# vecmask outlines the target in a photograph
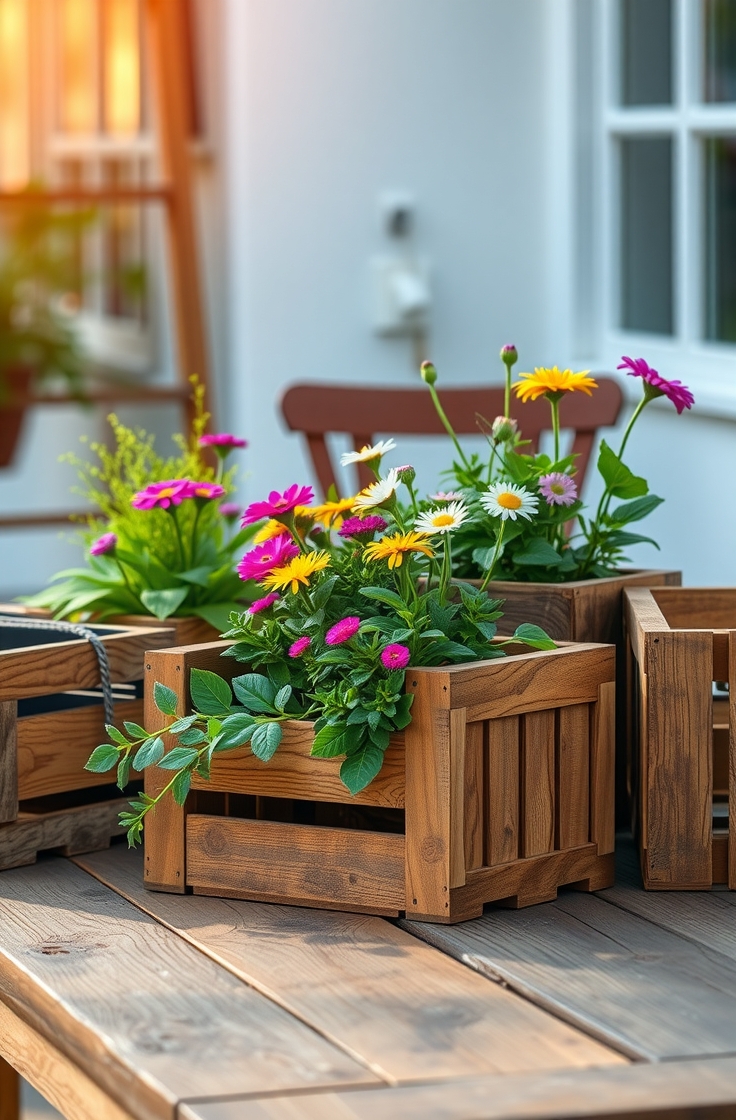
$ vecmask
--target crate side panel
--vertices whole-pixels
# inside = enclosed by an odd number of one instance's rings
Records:
[[[554,850],[555,809],[555,710],[526,713],[522,721],[522,760],[521,829],[522,853],[524,857],[537,856]]]
[[[507,717],[486,722],[487,745],[487,771],[488,777],[485,822],[486,853],[485,865],[492,866],[518,859],[520,852],[520,721],[518,717]]]
[[[464,783],[464,863],[467,871],[484,865],[484,815],[485,793],[485,724],[479,721],[467,725],[465,748]]]
[[[590,835],[590,812],[589,795],[590,773],[590,728],[591,710],[590,705],[584,704],[561,708],[558,713],[558,732],[556,785],[557,803],[556,826],[556,847],[560,849],[579,846],[588,842]]]
[[[17,703],[13,701],[0,702],[0,825],[15,820],[18,814],[18,766],[17,743]]]

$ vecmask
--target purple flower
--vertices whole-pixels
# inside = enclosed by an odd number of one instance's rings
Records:
[[[102,555],[112,550],[116,547],[118,539],[117,535],[113,532],[109,532],[104,534],[94,541],[90,547],[89,552],[91,556],[97,556]]]
[[[338,531],[339,535],[344,538],[357,537],[372,535],[376,532],[381,532],[387,528],[387,523],[380,515],[369,515],[364,518],[354,517],[346,519]]]
[[[560,472],[553,472],[543,476],[539,480],[540,491],[548,505],[570,506],[576,501],[578,494],[576,482],[569,476]]]
[[[223,486],[219,484],[207,482],[188,482],[189,490],[186,496],[208,500],[219,498],[224,496],[226,492]]]
[[[235,448],[243,448],[248,446],[246,440],[229,433],[220,433],[216,434],[204,434],[198,439],[199,446],[206,447],[214,447],[219,453],[222,449],[226,453]]]
[[[256,546],[244,555],[237,566],[238,574],[242,580],[260,579],[275,568],[283,566],[300,553],[298,547],[287,535],[280,535]]]
[[[289,648],[288,652],[288,656],[293,659],[297,658],[311,645],[311,638],[308,636],[303,636],[295,641]]]
[[[691,391],[679,380],[668,380],[664,378],[643,359],[639,358],[634,359],[624,356],[617,368],[625,370],[628,375],[641,378],[650,389],[645,388],[645,394],[651,397],[665,395],[672,403],[680,415],[685,408],[690,409],[694,403],[694,397]]]
[[[227,519],[235,520],[241,514],[241,508],[239,504],[230,502],[220,503],[219,510],[220,514]]]
[[[256,522],[264,518],[272,518],[281,519],[286,514],[292,511],[298,506],[305,506],[310,504],[315,496],[312,487],[301,486],[295,483],[282,493],[275,491],[270,492],[267,500],[253,503],[246,509],[241,522],[243,526]]]
[[[162,481],[151,484],[142,491],[135,494],[131,500],[132,506],[137,509],[148,510],[159,507],[166,510],[171,506],[179,506],[184,499],[193,496],[191,490],[192,484],[190,480],[184,479]]]
[[[344,643],[354,636],[357,632],[361,623],[361,619],[356,616],[347,616],[333,625],[327,632],[325,636],[325,643],[328,645],[335,645]]]
[[[385,668],[391,670],[404,670],[409,663],[411,654],[409,649],[405,645],[399,644],[390,644],[382,650],[380,657],[382,663]]]
[[[274,592],[260,599],[253,602],[248,609],[248,613],[252,614],[256,614],[271,607],[280,598],[279,594]]]

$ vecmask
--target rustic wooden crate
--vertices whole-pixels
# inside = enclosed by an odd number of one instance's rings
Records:
[[[112,625],[129,629],[143,627],[148,629],[164,627],[172,631],[171,646],[189,645],[215,641],[221,636],[216,628],[203,619],[194,616],[186,617],[170,617],[162,621],[151,615],[142,614],[117,616],[106,620],[98,625]],[[16,614],[22,617],[49,619],[53,616],[50,611],[36,608],[30,608],[18,603],[7,604],[1,603],[0,614],[7,615]]]
[[[639,846],[643,879],[647,890],[706,889],[717,883],[736,889],[736,652],[736,589],[653,588],[627,590],[625,596],[629,647],[627,673],[631,701],[627,717],[629,748],[629,780],[632,798],[634,829]],[[729,682],[728,699],[713,699],[713,681]],[[728,817],[719,821],[718,817],[728,804]]]
[[[590,891],[613,883],[614,647],[564,644],[552,652],[527,652],[490,662],[407,671],[407,688],[416,696],[409,728],[393,737],[381,775],[353,799],[339,780],[339,759],[311,759],[312,724],[296,721],[285,724],[282,744],[270,764],[259,762],[247,747],[214,757],[210,783],[198,780],[183,809],[167,798],[148,818],[145,830],[145,882],[149,889],[208,894],[387,915],[403,913],[420,920],[454,923],[480,914],[486,902],[505,900],[507,905],[522,906],[554,898],[560,886],[573,884]],[[160,718],[152,702],[153,681],[160,681],[176,691],[181,715],[189,709],[188,680],[194,666],[233,675],[244,667],[220,656],[227,643],[152,652],[146,666],[146,719],[151,726]],[[171,771],[146,770],[146,792],[154,797],[171,777]],[[338,826],[303,822],[331,818]]]
[[[92,749],[106,738],[97,656],[87,641],[45,631],[1,630],[0,634],[8,648],[0,649],[0,870],[33,862],[39,849],[60,848],[69,854],[106,846],[111,836],[118,832],[117,815],[125,800],[111,786],[111,774],[95,774],[83,769]],[[117,719],[143,722],[143,700],[139,690],[125,686],[142,678],[146,650],[171,644],[174,631],[165,626],[150,628],[96,627],[108,653]]]

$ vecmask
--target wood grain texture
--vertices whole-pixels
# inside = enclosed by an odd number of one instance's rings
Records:
[[[490,867],[517,859],[520,855],[520,782],[521,772],[520,721],[517,716],[487,721],[487,761],[488,777],[486,819],[486,865]]]
[[[600,855],[613,853],[615,845],[615,738],[616,687],[613,681],[600,686],[598,698],[593,717],[593,737],[591,753],[591,771],[590,804],[591,808],[590,837],[596,844]]]
[[[736,1050],[736,962],[723,954],[707,949],[593,895],[568,893],[539,909],[512,913],[495,912],[461,926],[437,927],[411,924],[412,932],[499,981],[630,1056],[650,1061],[733,1054]]]
[[[175,647],[220,641],[220,635],[218,630],[203,619],[195,617],[170,617],[161,623],[150,616],[144,615],[122,615],[108,620],[117,625],[129,627],[140,627],[163,626],[172,631],[166,647]]]
[[[110,772],[98,774],[83,769],[96,745],[108,741],[102,704],[20,718],[17,729],[18,793],[21,800],[43,797],[52,794],[110,784]],[[116,725],[120,726],[123,720],[143,723],[143,700],[118,702],[115,706]]]
[[[728,867],[727,881],[730,890],[736,890],[736,632],[732,631],[729,636],[729,707],[728,772],[729,810]]]
[[[20,1083],[19,1076],[15,1068],[0,1055],[0,1120],[20,1120]],[[2,1023],[2,1008],[0,1004],[0,1023]]]
[[[667,621],[668,626],[673,629],[736,629],[736,588],[697,588],[687,587],[685,588],[657,588],[652,590],[652,595]]]
[[[299,900],[303,904],[320,901],[349,909],[351,905],[395,914],[404,909],[404,837],[385,833],[190,814],[187,823],[187,886],[226,896],[233,889],[242,897],[254,894],[262,898]]]
[[[483,867],[466,873],[466,885],[451,891],[451,907],[472,913],[473,908],[482,908],[484,903],[511,899],[514,906],[524,907],[554,898],[559,887],[571,884],[585,884],[581,889],[596,890],[612,884],[614,871],[613,855],[599,856],[594,843],[580,847],[518,860],[495,867]]]
[[[17,744],[17,702],[13,701],[0,702],[0,825],[16,819],[18,812],[18,767]]]
[[[0,871],[34,864],[40,851],[58,850],[67,856],[107,848],[112,837],[123,833],[118,821],[119,813],[129,805],[127,799],[117,798],[103,802],[42,812],[21,811],[16,820],[0,827]]]
[[[0,879],[0,999],[28,1024],[45,1035],[107,1094],[139,1120],[173,1120],[179,1099],[315,1087],[376,1083],[376,1077],[287,1013],[78,868],[63,860],[49,860],[35,867],[6,872]]]
[[[281,906],[147,892],[142,886],[139,855],[116,849],[80,859],[83,866],[186,939],[355,1057],[391,1084],[495,1072],[620,1064],[621,1058],[532,1005],[491,984],[393,924],[377,918],[315,910],[296,910]]]
[[[590,706],[585,704],[558,709],[558,738],[556,788],[557,813],[555,846],[559,849],[581,846],[590,840]]]
[[[38,1090],[52,1106],[68,1120],[131,1120],[131,1114],[102,1091],[92,1078],[83,1072],[50,1041],[32,1028],[0,1001],[0,1050],[4,1051],[26,1080]],[[14,1102],[12,1077],[7,1086],[3,1078],[3,1061],[0,1057],[0,1120],[23,1120],[23,1114],[13,1110]],[[15,1076],[15,1089],[19,1088],[16,1071],[6,1064],[5,1069]]]
[[[624,609],[627,631],[634,656],[644,672],[646,671],[646,656],[647,644],[646,635],[651,632],[668,632],[671,628],[652,592],[647,588],[626,588],[623,595]]]
[[[466,870],[482,866],[484,861],[485,770],[485,725],[481,722],[466,724],[466,733],[464,767],[464,863]]]
[[[555,710],[537,712],[530,712],[523,717],[522,752],[522,820],[521,824],[522,856],[526,858],[554,850],[555,795]]]

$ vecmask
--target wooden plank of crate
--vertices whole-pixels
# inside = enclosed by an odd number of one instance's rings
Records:
[[[650,588],[626,588],[624,592],[624,616],[633,654],[640,666],[642,672],[646,672],[646,664],[647,634],[653,631],[668,632],[670,627]]]
[[[654,1061],[732,1054],[736,1051],[736,961],[720,953],[703,947],[591,894],[561,893],[556,901],[537,909],[511,913],[498,911],[459,926],[442,927],[402,922],[405,928],[508,987],[633,1057]]]
[[[568,706],[559,710],[558,742],[556,788],[556,848],[561,849],[579,846],[588,842],[590,838],[590,708],[588,704]]]
[[[521,762],[520,747],[520,717],[511,716],[487,721],[487,763],[488,775],[486,821],[486,864],[491,867],[517,859],[520,854],[520,822],[519,817]]]
[[[315,903],[350,906],[395,915],[404,908],[404,837],[399,835],[267,821],[201,815],[193,813],[187,819],[187,886],[194,887],[195,893],[226,894],[235,890],[241,897],[255,895],[275,901],[285,897],[304,904]]]
[[[6,873],[0,879],[0,1001],[12,1002],[13,1011],[32,1027],[51,1038],[61,1051],[138,1120],[174,1120],[179,1099],[376,1083],[374,1075],[295,1018],[68,861],[57,859]]]
[[[729,890],[736,890],[736,631],[730,631],[729,638],[729,747],[728,753],[729,761],[728,777],[729,799],[728,875],[727,879]]]
[[[671,629],[689,628],[729,628],[736,627],[736,589],[732,588],[652,588],[653,597],[666,618]]]
[[[344,1047],[391,1084],[481,1073],[622,1064],[620,1056],[495,984],[487,984],[461,965],[383,919],[311,909],[298,910],[276,905],[146,892],[142,884],[140,855],[117,848],[77,860],[84,868],[275,1001],[330,1040]]]
[[[18,781],[19,799],[26,800],[62,792],[110,784],[112,775],[108,772],[99,774],[83,769],[90,755],[98,744],[107,741],[103,708],[101,704],[24,717],[18,721],[17,735]],[[143,700],[130,700],[115,704],[116,723],[120,724],[124,720],[141,723],[143,719]]]
[[[648,634],[646,665],[648,688],[647,717],[648,762],[646,776],[647,788],[642,792],[647,801],[647,882],[671,887],[710,888],[712,881],[711,833],[712,829],[712,635],[708,630]]]
[[[20,1082],[18,1072],[0,1054],[0,1120],[20,1120]],[[2,1023],[2,1005],[0,1005],[0,1023]]]
[[[34,864],[40,851],[59,850],[67,856],[107,848],[113,836],[121,834],[122,830],[118,822],[119,813],[128,806],[127,799],[116,798],[107,801],[39,812],[20,811],[17,820],[0,827],[0,871]]]
[[[506,904],[523,907],[554,897],[558,887],[570,884],[585,884],[584,889],[593,890],[608,886],[613,880],[613,854],[599,856],[595,843],[580,847],[536,856],[493,867],[483,867],[467,872],[465,886],[451,890],[451,905],[465,908],[460,912],[478,915],[487,901],[515,900]]]
[[[598,701],[593,712],[593,738],[591,754],[590,819],[590,839],[596,843],[600,855],[613,853],[615,846],[615,807],[614,798],[615,776],[615,730],[616,686],[613,681],[599,686]]]
[[[17,701],[12,701],[0,702],[0,825],[16,819],[18,812],[18,767],[17,744]]]
[[[555,793],[555,710],[528,712],[523,718],[522,771],[522,856],[528,857],[542,854],[554,850]]]
[[[484,853],[484,839],[485,793],[484,776],[485,772],[484,757],[484,722],[466,724],[466,734],[464,768],[464,863],[466,869],[473,869],[483,865]]]

